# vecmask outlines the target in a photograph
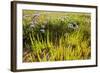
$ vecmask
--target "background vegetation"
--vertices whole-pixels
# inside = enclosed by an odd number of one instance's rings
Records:
[[[66,12],[59,12],[41,11],[27,10],[23,10],[23,62],[37,62],[52,61],[56,61],[73,60],[81,60],[90,59],[91,57],[91,21],[91,17],[89,13],[84,13]]]

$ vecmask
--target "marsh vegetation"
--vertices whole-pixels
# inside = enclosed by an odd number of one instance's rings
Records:
[[[55,61],[73,60],[81,60],[90,59],[91,57],[91,17],[89,13],[85,13],[67,12],[59,12],[41,11],[27,10],[23,10],[23,62],[38,62]]]

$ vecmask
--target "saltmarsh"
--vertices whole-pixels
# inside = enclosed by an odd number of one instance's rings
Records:
[[[57,61],[74,60],[81,60],[90,59],[91,57],[91,15],[88,13],[84,13],[66,12],[59,12],[41,11],[27,10],[23,10],[23,62],[40,62],[53,61]]]

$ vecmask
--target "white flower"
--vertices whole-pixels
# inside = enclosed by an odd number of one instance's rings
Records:
[[[46,31],[43,29],[39,29],[41,30],[39,31],[44,33]]]
[[[69,23],[68,26],[68,28],[75,29],[79,28],[78,27],[77,23]]]
[[[69,23],[68,26],[69,28],[73,28],[73,24],[71,23]]]
[[[35,27],[35,26],[34,22],[30,22],[30,26],[31,28]]]
[[[36,26],[31,24],[30,27],[32,28]]]

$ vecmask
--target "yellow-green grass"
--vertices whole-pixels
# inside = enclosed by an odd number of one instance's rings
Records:
[[[89,13],[85,13],[65,12],[57,12],[41,11],[27,10],[23,10],[23,33],[23,37],[25,37],[25,41],[23,41],[23,50],[28,49],[25,51],[23,51],[23,62],[38,62],[55,61],[74,60],[81,60],[90,59],[91,57],[91,24],[91,17]],[[30,22],[32,22],[32,15],[36,14],[37,13],[41,15],[38,18],[38,20],[35,28],[30,28]],[[78,26],[78,28],[74,30],[68,28],[67,26],[68,26],[70,22],[77,22]],[[39,31],[42,25],[45,25],[45,22],[47,27],[45,32],[41,32]],[[26,15],[30,15],[26,17],[24,17]]]

